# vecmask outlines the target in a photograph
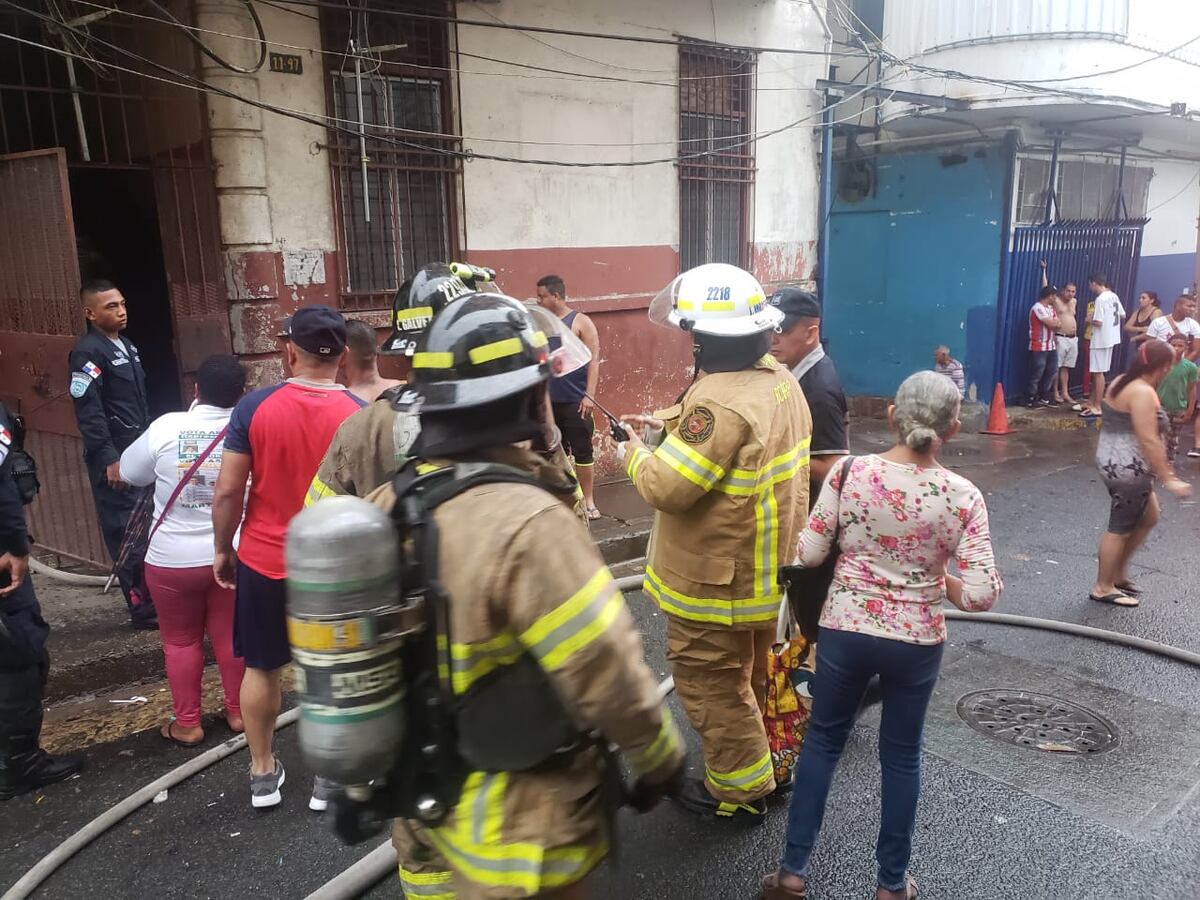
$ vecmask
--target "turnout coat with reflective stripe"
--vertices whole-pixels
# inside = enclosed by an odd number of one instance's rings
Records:
[[[683,752],[680,737],[657,693],[657,683],[643,660],[643,646],[623,599],[586,530],[564,502],[530,484],[500,483],[476,486],[440,505],[434,514],[439,533],[439,576],[450,600],[451,679],[454,692],[459,695],[525,654],[538,661],[582,730],[596,730],[620,748],[633,771],[651,781],[668,779],[677,769]],[[442,826],[419,833],[447,862],[463,897],[504,898],[530,896],[580,880],[604,857],[607,847],[599,758],[593,751],[583,751],[565,768],[546,772],[472,773],[455,810]],[[508,448],[491,452],[486,458],[532,471],[543,481],[564,483],[563,472],[530,452]],[[403,870],[416,871],[406,860],[406,826],[398,826],[396,842]],[[389,483],[367,498],[388,509],[395,500]]]
[[[355,412],[339,426],[306,494],[304,503],[306,507],[326,497],[342,495],[365,496],[393,477],[400,469],[420,431],[419,415],[407,408],[398,408],[390,397],[393,391],[402,391],[404,386],[390,390],[368,406]],[[575,471],[560,442],[546,457],[575,482]],[[587,523],[586,502],[582,491],[576,481],[574,493],[574,512],[581,521]]]
[[[776,582],[779,564],[790,562],[808,502],[809,452],[812,424],[808,408],[795,377],[768,355],[752,368],[735,372],[704,374],[689,388],[680,404],[655,414],[667,423],[663,442],[653,451],[637,448],[627,458],[627,472],[642,497],[658,511],[651,539],[644,588],[667,614],[717,627],[762,628],[775,623],[782,594]]]

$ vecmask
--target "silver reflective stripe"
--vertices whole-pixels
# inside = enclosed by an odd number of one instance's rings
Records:
[[[657,575],[647,570],[645,577],[651,588],[660,595],[661,602],[690,612],[720,616],[734,621],[752,619],[768,614],[773,617],[778,613],[779,601],[782,595],[777,591],[768,597],[726,601],[714,600],[708,603],[689,598],[680,598],[669,593]]]
[[[688,457],[667,441],[658,448],[658,452],[670,457],[698,476],[707,488],[711,488],[720,478],[714,473],[707,470]]]
[[[590,626],[599,619],[614,596],[617,592],[614,581],[609,580],[596,596],[574,615],[547,634],[529,648],[539,660],[543,660],[566,641]]]

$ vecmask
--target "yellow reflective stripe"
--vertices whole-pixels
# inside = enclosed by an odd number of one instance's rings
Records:
[[[496,669],[514,663],[523,653],[524,649],[514,636],[506,632],[486,642],[474,643],[452,643],[450,649],[451,684],[454,694],[462,694],[468,691],[473,684]]]
[[[305,496],[304,505],[306,507],[310,506],[322,499],[333,496],[338,496],[338,493],[323,482],[318,475],[314,477]]]
[[[755,505],[755,553],[756,585],[759,592],[764,595],[772,591],[777,582],[777,566],[775,562],[777,557],[778,505],[773,487],[764,489]]]
[[[728,773],[720,773],[713,770],[706,765],[706,778],[715,787],[722,790],[732,790],[752,792],[764,786],[773,776],[773,767],[769,750],[764,756],[747,767]]]
[[[733,311],[736,307],[735,301],[730,300],[728,301],[707,301],[702,303],[701,307],[702,311],[712,312],[719,311]]]
[[[690,447],[674,434],[670,434],[654,453],[655,457],[659,459],[680,475],[706,491],[710,490],[725,476],[725,470]]]
[[[739,496],[749,496],[755,494],[761,489],[791,479],[805,466],[809,463],[811,438],[804,438],[790,450],[774,458],[757,470],[735,468],[717,485],[717,489],[727,494]]]
[[[652,455],[649,451],[642,447],[635,447],[631,453],[627,462],[627,474],[631,481],[635,481],[637,472],[643,463]]]
[[[508,774],[475,772],[468,776],[455,811],[453,825],[429,830],[428,834],[435,847],[454,867],[460,875],[479,885],[520,890],[529,896],[580,881],[602,860],[608,848],[604,841],[592,846],[571,846],[547,849],[530,842],[503,843],[504,797],[508,781]]]
[[[451,884],[451,872],[418,873],[407,870],[400,864],[399,869],[399,878],[406,898],[422,898],[422,900],[456,900],[457,895]]]
[[[692,301],[684,300],[677,300],[675,304],[675,310],[692,311],[695,309],[695,305]]]
[[[417,352],[412,359],[412,367],[423,369],[449,369],[453,367],[453,353],[447,352]]]
[[[638,776],[653,772],[668,761],[677,751],[680,745],[680,737],[669,708],[664,705],[662,709],[662,722],[656,737],[648,747],[628,754],[630,764]]]
[[[651,565],[646,567],[643,589],[667,613],[693,621],[714,623],[726,625],[774,622],[777,618],[782,592],[775,588],[770,594],[746,598],[724,599],[717,598],[707,599],[690,597],[667,586]]]
[[[575,653],[585,648],[606,631],[620,612],[624,602],[621,594],[617,591],[607,567],[601,567],[583,587],[563,603],[539,618],[519,636],[522,644],[530,650],[544,668],[552,671],[562,667]]]
[[[521,353],[523,348],[521,340],[515,336],[501,340],[493,342],[476,347],[470,350],[468,355],[471,362],[475,364],[481,364]]]
[[[395,322],[401,322],[424,317],[432,317],[434,311],[432,307],[427,306],[398,310],[395,314]]]
[[[538,348],[548,345],[548,339],[545,333],[539,330],[532,335],[530,342],[533,347]]]
[[[416,463],[416,470],[419,475],[428,474],[439,470],[443,467],[436,464],[428,463]]]

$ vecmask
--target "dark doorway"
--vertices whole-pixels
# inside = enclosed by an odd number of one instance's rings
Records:
[[[126,335],[138,348],[147,379],[148,399],[151,417],[183,408],[174,330],[165,270],[152,175],[149,171],[70,167],[70,184],[81,279],[105,278],[117,285],[126,299],[130,320]]]

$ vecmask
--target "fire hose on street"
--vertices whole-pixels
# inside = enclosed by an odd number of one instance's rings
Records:
[[[1,896],[0,900],[25,900],[49,877],[83,848],[142,806],[152,801],[155,795],[181,783],[245,746],[245,735],[240,735],[199,755],[135,792],[91,821],[48,854]],[[946,619],[1036,629],[1096,640],[1157,655],[1200,668],[1200,653],[1129,635],[1088,626],[1048,619],[997,613],[967,613],[954,609],[946,609]],[[387,841],[308,896],[307,900],[346,900],[359,896],[395,870],[397,861],[391,841]],[[640,589],[643,576],[635,575],[614,580],[618,589],[627,592]],[[299,718],[299,709],[292,709],[279,716],[276,723],[277,730],[293,723]],[[660,693],[664,698],[675,689],[673,679],[669,677],[660,684]]]

